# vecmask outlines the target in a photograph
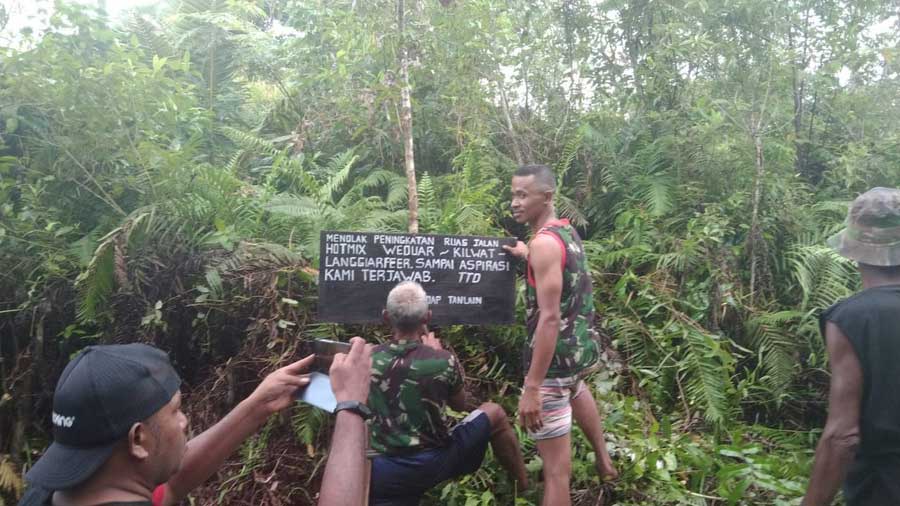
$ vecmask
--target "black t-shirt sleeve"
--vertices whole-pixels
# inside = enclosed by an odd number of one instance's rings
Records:
[[[849,298],[833,305],[820,315],[820,330],[824,341],[827,322],[831,322],[835,324],[849,341],[859,360],[864,372],[868,369],[869,363],[868,356],[871,343],[867,343],[867,321],[870,316],[870,302],[859,293]]]
[[[855,296],[839,302],[826,309],[820,316],[819,321],[821,336],[825,340],[826,327],[828,322],[832,322],[839,328],[855,347],[858,343],[859,333],[855,331],[863,322],[865,308],[860,306],[857,302],[858,298]]]

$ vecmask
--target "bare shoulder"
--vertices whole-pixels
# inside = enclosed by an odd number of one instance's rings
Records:
[[[561,250],[558,241],[552,237],[546,234],[538,234],[531,242],[529,246],[529,259],[533,264],[538,263],[542,263],[559,262],[561,255]]]

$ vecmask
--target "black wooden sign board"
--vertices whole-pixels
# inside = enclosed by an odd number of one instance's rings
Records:
[[[341,323],[364,323],[379,322],[389,291],[401,281],[410,280],[420,283],[427,293],[434,324],[509,324],[514,322],[515,288],[515,267],[512,262],[513,258],[502,249],[501,245],[515,245],[516,239],[510,238],[416,234],[344,232],[323,231],[321,235],[318,320]]]

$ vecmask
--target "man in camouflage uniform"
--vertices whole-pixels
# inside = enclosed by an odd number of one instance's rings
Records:
[[[600,349],[594,325],[594,310],[591,279],[587,271],[585,256],[580,238],[568,221],[557,219],[554,208],[555,174],[544,165],[521,166],[512,177],[512,210],[515,221],[531,226],[533,240],[527,245],[519,241],[515,247],[504,246],[508,252],[527,261],[526,322],[529,338],[523,359],[526,374],[523,392],[519,404],[519,418],[534,439],[543,461],[545,488],[542,504],[546,506],[570,505],[569,484],[571,472],[571,451],[570,432],[573,415],[595,450],[597,470],[603,480],[615,480],[618,474],[607,451],[601,421],[596,402],[582,378],[599,366]]]
[[[820,329],[825,339],[831,371],[827,421],[817,448],[811,478],[802,506],[824,506],[831,503],[842,481],[845,502],[849,506],[894,506],[900,504],[900,413],[900,277],[900,189],[875,188],[857,197],[850,208],[847,227],[829,240],[828,244],[841,255],[857,262],[862,281],[863,290],[825,310],[820,317]]]
[[[373,413],[371,432],[371,447],[373,451],[371,504],[379,506],[415,506],[429,489],[443,481],[474,472],[480,467],[489,441],[497,458],[521,488],[527,487],[527,478],[517,438],[503,408],[493,403],[483,403],[450,431],[444,415],[444,407],[449,404],[454,410],[461,411],[466,405],[463,368],[457,357],[444,349],[427,327],[431,315],[424,290],[415,282],[404,282],[397,285],[388,295],[384,318],[393,330],[392,341],[374,348],[372,355],[372,374],[368,405]]]

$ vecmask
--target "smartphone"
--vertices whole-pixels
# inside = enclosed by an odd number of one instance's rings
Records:
[[[350,349],[350,343],[324,339],[318,339],[312,342],[312,351],[315,356],[313,370],[327,374],[333,361],[334,356],[339,353],[348,353]]]
[[[328,412],[333,413],[336,407],[337,402],[330,384],[330,378],[325,374],[318,372],[312,372],[310,375],[310,383],[305,387],[300,395],[300,400]]]

